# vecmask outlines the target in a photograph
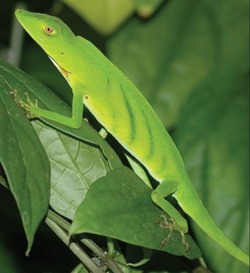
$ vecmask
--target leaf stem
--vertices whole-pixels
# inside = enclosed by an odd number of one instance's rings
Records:
[[[123,273],[122,269],[115,263],[113,259],[109,258],[107,254],[97,245],[85,235],[83,236],[85,237],[79,240],[94,253],[98,257],[115,273]],[[49,210],[47,215],[47,219],[51,219],[49,220],[53,222],[58,226],[62,228],[66,231],[68,232],[70,227],[70,225],[67,221],[57,214],[51,210]],[[67,238],[69,242],[69,238],[67,236]]]
[[[86,253],[82,250],[78,244],[73,242],[71,244],[69,237],[63,228],[62,228],[56,223],[48,217],[46,219],[47,226],[48,225],[56,234],[70,249],[80,260],[91,272],[98,273],[102,273],[104,272],[102,268],[97,266]]]
[[[122,269],[121,269],[113,259],[109,258],[107,254],[98,246],[91,240],[86,238],[82,239],[80,241],[95,253],[114,273],[123,273]]]
[[[114,257],[113,256],[115,252],[115,249],[113,239],[109,237],[107,237],[107,244],[108,250],[108,254],[110,257]]]

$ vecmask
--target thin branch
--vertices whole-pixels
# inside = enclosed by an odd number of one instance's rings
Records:
[[[47,217],[46,220],[47,225],[53,230],[56,234],[70,249],[80,260],[91,272],[98,273],[103,273],[103,269],[100,267],[96,266],[96,265],[86,253],[82,250],[78,244],[73,242],[71,244],[69,238],[66,232],[57,224],[54,221]]]
[[[115,261],[109,257],[107,255],[102,249],[91,240],[85,236],[85,238],[79,240],[87,247],[98,257],[102,260],[104,264],[105,264],[115,273],[123,273],[122,269],[121,269]],[[70,224],[64,219],[53,211],[49,210],[47,217],[50,219],[63,229],[68,232],[70,227]]]

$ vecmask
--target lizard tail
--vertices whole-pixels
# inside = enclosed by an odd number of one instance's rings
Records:
[[[190,182],[187,188],[185,188],[185,192],[189,191],[189,194],[184,196],[191,196],[191,200],[183,200],[183,194],[181,194],[181,198],[178,198],[178,194],[175,196],[178,202],[181,207],[196,223],[205,233],[219,245],[228,253],[249,267],[249,256],[236,246],[219,228],[215,223],[202,203],[198,195],[193,186]]]

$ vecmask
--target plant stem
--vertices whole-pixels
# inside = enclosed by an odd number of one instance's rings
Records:
[[[80,260],[91,272],[98,273],[102,273],[104,272],[102,268],[97,266],[96,265],[91,259],[80,247],[77,243],[70,243],[70,242],[69,238],[66,232],[57,224],[54,221],[47,217],[46,220],[47,225],[53,230],[56,234],[70,249]]]
[[[108,256],[102,249],[91,240],[87,238],[87,236],[85,236],[85,238],[80,239],[80,241],[94,253],[98,257],[115,273],[123,273],[122,269],[120,268],[114,260],[109,257]],[[59,226],[68,232],[70,227],[70,224],[64,219],[54,212],[50,210],[49,210],[47,215],[47,219],[51,219],[49,220],[53,222],[58,226]]]
[[[114,243],[111,237],[110,239],[109,236],[107,239],[108,253],[109,256],[112,257],[115,251]]]
[[[114,273],[123,273],[122,269],[118,266],[118,265],[113,259],[109,258],[105,252],[91,240],[86,238],[80,240],[80,241],[96,254]]]

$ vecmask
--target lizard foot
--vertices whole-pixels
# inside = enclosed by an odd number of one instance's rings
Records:
[[[36,99],[34,103],[31,100],[27,92],[24,93],[25,97],[26,95],[26,101],[28,102],[25,102],[18,96],[16,88],[9,92],[14,96],[15,102],[23,108],[24,108],[27,116],[29,118],[39,117],[39,112],[40,108],[38,106],[38,100]]]
[[[177,224],[173,218],[169,218],[168,220],[166,215],[160,215],[160,216],[163,220],[158,221],[157,223],[159,224],[162,229],[169,229],[169,233],[166,238],[164,238],[161,244],[161,248],[167,245],[172,236],[173,232],[173,231],[177,231],[181,233],[180,234],[182,238],[182,242],[185,246],[185,250],[186,252],[189,251],[190,247],[186,240],[186,237],[184,232],[179,231],[178,225]]]

